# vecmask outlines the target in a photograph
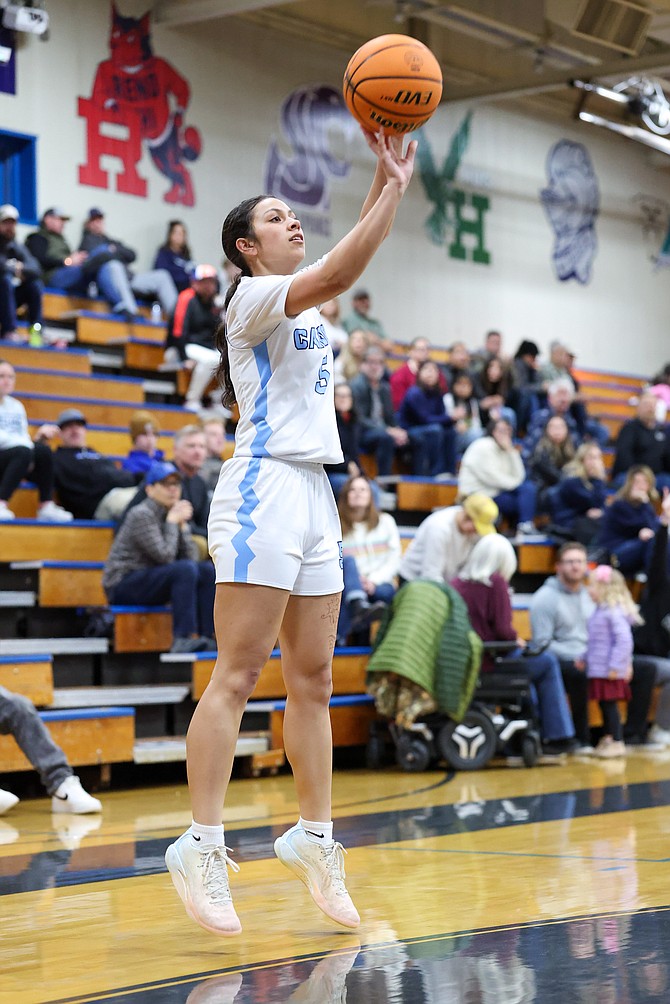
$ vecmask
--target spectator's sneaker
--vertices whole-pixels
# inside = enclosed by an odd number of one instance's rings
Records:
[[[73,520],[74,515],[52,501],[48,501],[38,509],[37,520],[41,521],[57,523],[66,523]]]
[[[214,934],[227,936],[239,934],[242,929],[232,901],[227,870],[228,866],[239,873],[239,866],[229,858],[227,848],[223,846],[199,846],[191,832],[187,831],[166,849],[165,861],[173,882],[189,916],[202,927]]]
[[[529,536],[538,534],[538,531],[532,521],[519,522],[516,528],[516,535]]]
[[[84,790],[79,779],[76,775],[71,775],[64,780],[54,793],[52,797],[52,813],[68,813],[77,814],[98,813],[102,811],[102,805],[100,801],[89,794]]]
[[[2,789],[0,789],[0,815],[2,815],[11,809],[19,802],[19,798],[12,793]]]
[[[5,521],[10,521],[15,519],[15,514],[9,508],[5,502],[0,502],[0,522]]]
[[[184,654],[205,651],[209,649],[209,640],[202,637],[193,638],[187,637],[177,637],[174,640],[170,650],[173,653],[179,653]]]
[[[594,755],[599,758],[606,759],[621,757],[626,756],[626,749],[625,744],[621,741],[615,741],[609,737],[603,737],[594,750]]]
[[[664,748],[670,746],[670,730],[664,729],[656,724],[653,724],[649,730],[648,739],[655,744],[661,744]]]
[[[296,875],[307,887],[314,901],[326,916],[345,927],[353,929],[360,925],[360,918],[345,887],[344,848],[337,842],[327,845],[310,841],[301,826],[297,825],[289,830],[274,842],[275,852],[280,861]]]

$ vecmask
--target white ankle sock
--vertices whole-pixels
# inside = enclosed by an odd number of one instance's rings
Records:
[[[224,831],[223,824],[211,826],[197,823],[193,820],[189,830],[195,841],[202,845],[217,846],[223,846],[225,842],[224,839]]]
[[[332,820],[328,822],[309,821],[299,817],[298,825],[304,830],[309,841],[323,845],[327,845],[333,843],[333,824]]]

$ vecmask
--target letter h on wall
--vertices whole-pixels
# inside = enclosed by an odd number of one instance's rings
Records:
[[[103,156],[111,156],[121,161],[122,169],[116,176],[116,190],[123,193],[146,197],[147,193],[147,182],[137,173],[136,166],[142,155],[140,123],[135,117],[123,118],[111,111],[102,109],[89,98],[79,97],[78,102],[78,115],[86,120],[87,148],[87,163],[79,166],[79,183],[105,189],[109,188],[108,173],[101,166],[100,161]],[[122,137],[108,135],[101,130],[104,125],[113,126],[127,134]]]
[[[448,249],[449,256],[456,259],[465,260],[469,257],[473,262],[490,265],[491,257],[485,247],[485,237],[484,230],[485,214],[488,210],[490,205],[488,197],[474,194],[470,194],[458,189],[452,189],[448,196],[449,201],[453,207],[453,213],[451,222],[454,228],[454,238]],[[475,247],[470,249],[464,244],[462,239],[464,234],[472,235],[475,240]],[[464,207],[474,210],[474,216],[463,216]]]

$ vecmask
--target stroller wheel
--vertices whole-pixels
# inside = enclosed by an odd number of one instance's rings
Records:
[[[529,768],[535,766],[538,760],[540,752],[539,744],[536,738],[530,734],[523,735],[521,746],[521,754],[524,765]]]
[[[422,739],[411,737],[405,734],[398,737],[396,748],[396,758],[399,765],[407,772],[420,772],[425,770],[429,765],[431,758],[431,751],[428,746]]]
[[[495,754],[497,743],[497,735],[493,724],[487,715],[480,711],[470,710],[459,724],[449,720],[438,733],[437,742],[440,753],[455,770],[474,770],[483,767]]]

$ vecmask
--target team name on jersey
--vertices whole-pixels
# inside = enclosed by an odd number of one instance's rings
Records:
[[[319,325],[315,327],[310,327],[309,331],[305,328],[295,328],[293,334],[294,344],[297,350],[303,350],[315,348],[322,349],[328,346],[329,342],[323,325]]]

